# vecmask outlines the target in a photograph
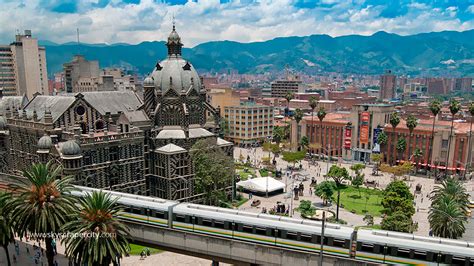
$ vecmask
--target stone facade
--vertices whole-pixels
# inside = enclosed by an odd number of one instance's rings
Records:
[[[195,175],[189,151],[198,140],[209,139],[229,156],[233,156],[233,144],[218,137],[220,114],[219,110],[212,107],[206,100],[206,91],[192,65],[181,57],[181,45],[180,38],[174,29],[167,42],[169,53],[166,59],[156,64],[154,71],[144,82],[144,102],[131,90],[88,92],[55,96],[36,95],[26,106],[1,101],[4,111],[0,116],[0,172],[19,174],[36,162],[56,161],[64,166],[64,175],[74,175],[76,184],[137,194],[154,196],[167,199],[198,202],[202,199],[202,194],[195,190]],[[230,185],[221,189],[230,190]]]

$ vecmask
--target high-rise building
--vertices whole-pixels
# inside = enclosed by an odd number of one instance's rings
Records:
[[[395,98],[396,94],[396,76],[392,74],[391,70],[387,70],[384,75],[381,75],[380,86],[380,99],[390,99]]]
[[[48,94],[48,85],[45,47],[38,46],[37,38],[32,38],[31,30],[25,30],[24,34],[17,34],[15,41],[8,45],[4,45],[0,46],[0,87],[2,87],[6,96],[21,95],[25,95],[30,98],[35,94]]]
[[[295,79],[282,80],[278,80],[271,83],[271,97],[284,98],[287,94],[289,92],[297,93],[300,92],[304,92],[304,89],[302,81],[295,78]]]
[[[272,106],[257,105],[249,102],[241,105],[225,107],[224,116],[226,123],[224,133],[226,138],[241,146],[249,145],[264,141],[273,134],[273,125],[274,119]]]
[[[469,77],[464,77],[462,78],[456,78],[454,82],[454,90],[461,91],[472,91],[472,83],[473,79]]]
[[[72,61],[63,65],[65,80],[65,88],[67,93],[77,92],[92,91],[96,91],[99,81],[99,62],[95,60],[91,61],[86,60],[82,55],[75,55]]]

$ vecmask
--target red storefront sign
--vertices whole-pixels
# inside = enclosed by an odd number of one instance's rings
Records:
[[[351,147],[352,128],[348,127],[345,128],[344,143],[344,148],[346,149],[350,149]]]
[[[368,144],[369,140],[369,127],[370,113],[368,112],[362,112],[361,115],[361,123],[359,132],[360,134],[360,143],[363,144]]]

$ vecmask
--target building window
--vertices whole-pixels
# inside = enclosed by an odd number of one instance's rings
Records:
[[[447,148],[448,146],[448,140],[443,139],[442,142],[442,148]]]

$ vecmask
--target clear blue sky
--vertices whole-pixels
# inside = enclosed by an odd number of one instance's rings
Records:
[[[183,0],[158,1],[154,0],[83,0],[79,1],[65,0],[0,0],[0,43],[8,43],[12,41],[16,30],[32,29],[34,35],[40,39],[62,43],[76,40],[76,28],[80,29],[81,41],[92,43],[115,43],[119,42],[138,43],[143,41],[162,40],[167,36],[171,28],[172,15],[176,16],[176,25],[185,45],[189,47],[203,42],[215,40],[229,40],[245,42],[266,40],[282,36],[300,36],[314,34],[327,34],[334,36],[353,34],[369,35],[382,30],[404,35],[431,31],[454,30],[462,31],[474,28],[474,0],[393,1],[387,0],[356,0],[352,1],[326,0],[292,0],[262,1],[242,0],[238,1],[220,0],[187,1]]]

